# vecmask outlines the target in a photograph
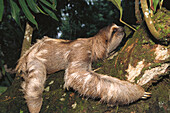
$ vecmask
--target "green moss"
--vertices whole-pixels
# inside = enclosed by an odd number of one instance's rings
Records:
[[[169,39],[167,38],[170,32],[169,26],[170,24],[169,20],[170,16],[170,11],[169,11],[164,8],[163,8],[157,12],[153,19],[154,20],[154,24],[156,28],[157,31],[159,32],[161,36],[160,37],[160,41],[162,41],[166,44],[168,44]]]
[[[119,75],[122,75],[123,73],[123,71],[121,69],[119,72]]]

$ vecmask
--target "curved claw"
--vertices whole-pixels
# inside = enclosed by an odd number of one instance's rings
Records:
[[[149,92],[145,92],[143,97],[140,98],[144,99],[148,99],[146,98],[151,97],[151,93]]]
[[[145,92],[146,95],[151,95],[151,93],[149,92]]]

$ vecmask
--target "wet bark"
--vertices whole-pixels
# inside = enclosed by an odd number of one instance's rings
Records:
[[[89,112],[98,112],[102,113],[121,112],[137,112],[141,113],[146,112],[168,112],[168,103],[169,97],[168,92],[170,87],[168,83],[170,82],[169,77],[169,65],[170,56],[169,58],[170,49],[169,45],[167,46],[161,45],[158,41],[154,39],[148,30],[144,22],[143,22],[137,31],[133,33],[130,29],[126,28],[126,37],[125,39],[117,50],[117,53],[103,61],[100,61],[94,64],[93,69],[100,67],[100,69],[96,72],[105,74],[116,77],[120,79],[126,80],[131,82],[135,82],[145,88],[145,90],[152,93],[152,97],[146,100],[140,100],[127,106],[123,106],[109,107],[104,103],[100,103],[97,99],[93,99],[80,96],[78,93],[71,89],[68,91],[63,89],[64,81],[64,70],[47,76],[47,80],[45,86],[45,90],[43,94],[43,105],[41,109],[41,113],[46,113],[67,112],[71,113],[76,112],[76,113]],[[17,76],[12,86],[9,87],[7,91],[0,96],[0,113],[8,113],[21,112],[28,113],[28,109],[22,93],[20,90],[21,89],[20,85],[22,81],[22,77]],[[165,29],[170,23],[165,19],[169,17],[168,13],[161,12],[162,17],[157,16],[154,20],[156,26],[164,26],[164,29],[161,31],[167,34],[166,38],[170,32],[168,29]]]

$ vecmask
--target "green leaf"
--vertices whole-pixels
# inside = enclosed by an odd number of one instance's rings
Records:
[[[35,19],[34,18],[34,17],[30,11],[29,10],[25,2],[25,0],[19,0],[19,3],[25,15],[28,19],[28,20],[34,24],[34,26],[35,24],[38,29],[38,25]]]
[[[20,16],[20,9],[16,3],[12,0],[10,0],[11,12],[11,14],[13,18],[19,26],[21,26],[20,19],[19,14]]]
[[[42,6],[44,5],[40,3],[40,4],[45,11],[46,12],[54,19],[58,21],[58,20],[54,12],[53,12],[44,6]]]
[[[0,21],[2,21],[3,14],[4,10],[4,5],[3,0],[0,0]]]
[[[0,95],[7,90],[8,87],[6,87],[0,86]]]
[[[154,4],[153,2],[154,6],[154,13],[156,10],[156,8],[159,2],[159,0],[153,0]]]
[[[41,2],[54,10],[56,10],[54,6],[49,2],[45,0],[40,0]]]
[[[39,13],[39,11],[37,7],[37,5],[34,0],[26,0],[28,5],[33,12],[38,13]]]
[[[56,9],[57,5],[57,0],[50,0],[52,3],[54,8]]]
[[[40,10],[42,9],[37,6],[38,9],[42,14],[47,15],[43,10]]]
[[[149,0],[150,8],[153,12],[154,11],[154,7],[153,0]]]
[[[121,4],[121,0],[108,0],[110,1],[119,9],[120,13],[120,20],[122,18],[123,8],[122,10]]]

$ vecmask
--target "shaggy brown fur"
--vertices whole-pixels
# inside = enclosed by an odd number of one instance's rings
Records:
[[[144,89],[137,85],[129,83],[130,82],[120,80],[116,78],[96,73],[91,70],[91,64],[93,60],[104,58],[111,52],[116,49],[116,48],[120,43],[124,35],[124,31],[122,27],[117,26],[116,24],[113,24],[100,30],[98,34],[93,37],[87,38],[81,38],[74,41],[55,39],[53,39],[46,37],[40,40],[29,49],[20,59],[18,64],[16,68],[20,74],[21,71],[23,76],[25,80],[22,84],[23,92],[24,92],[26,101],[30,112],[33,113],[37,113],[40,111],[42,103],[42,93],[44,89],[44,85],[46,78],[46,73],[50,74],[63,69],[66,69],[65,74],[64,80],[65,80],[64,88],[72,88],[77,91],[82,95],[89,97],[96,98],[96,97],[102,99],[100,100],[106,102],[110,105],[121,104],[128,104],[132,102],[137,100],[145,95]]]

